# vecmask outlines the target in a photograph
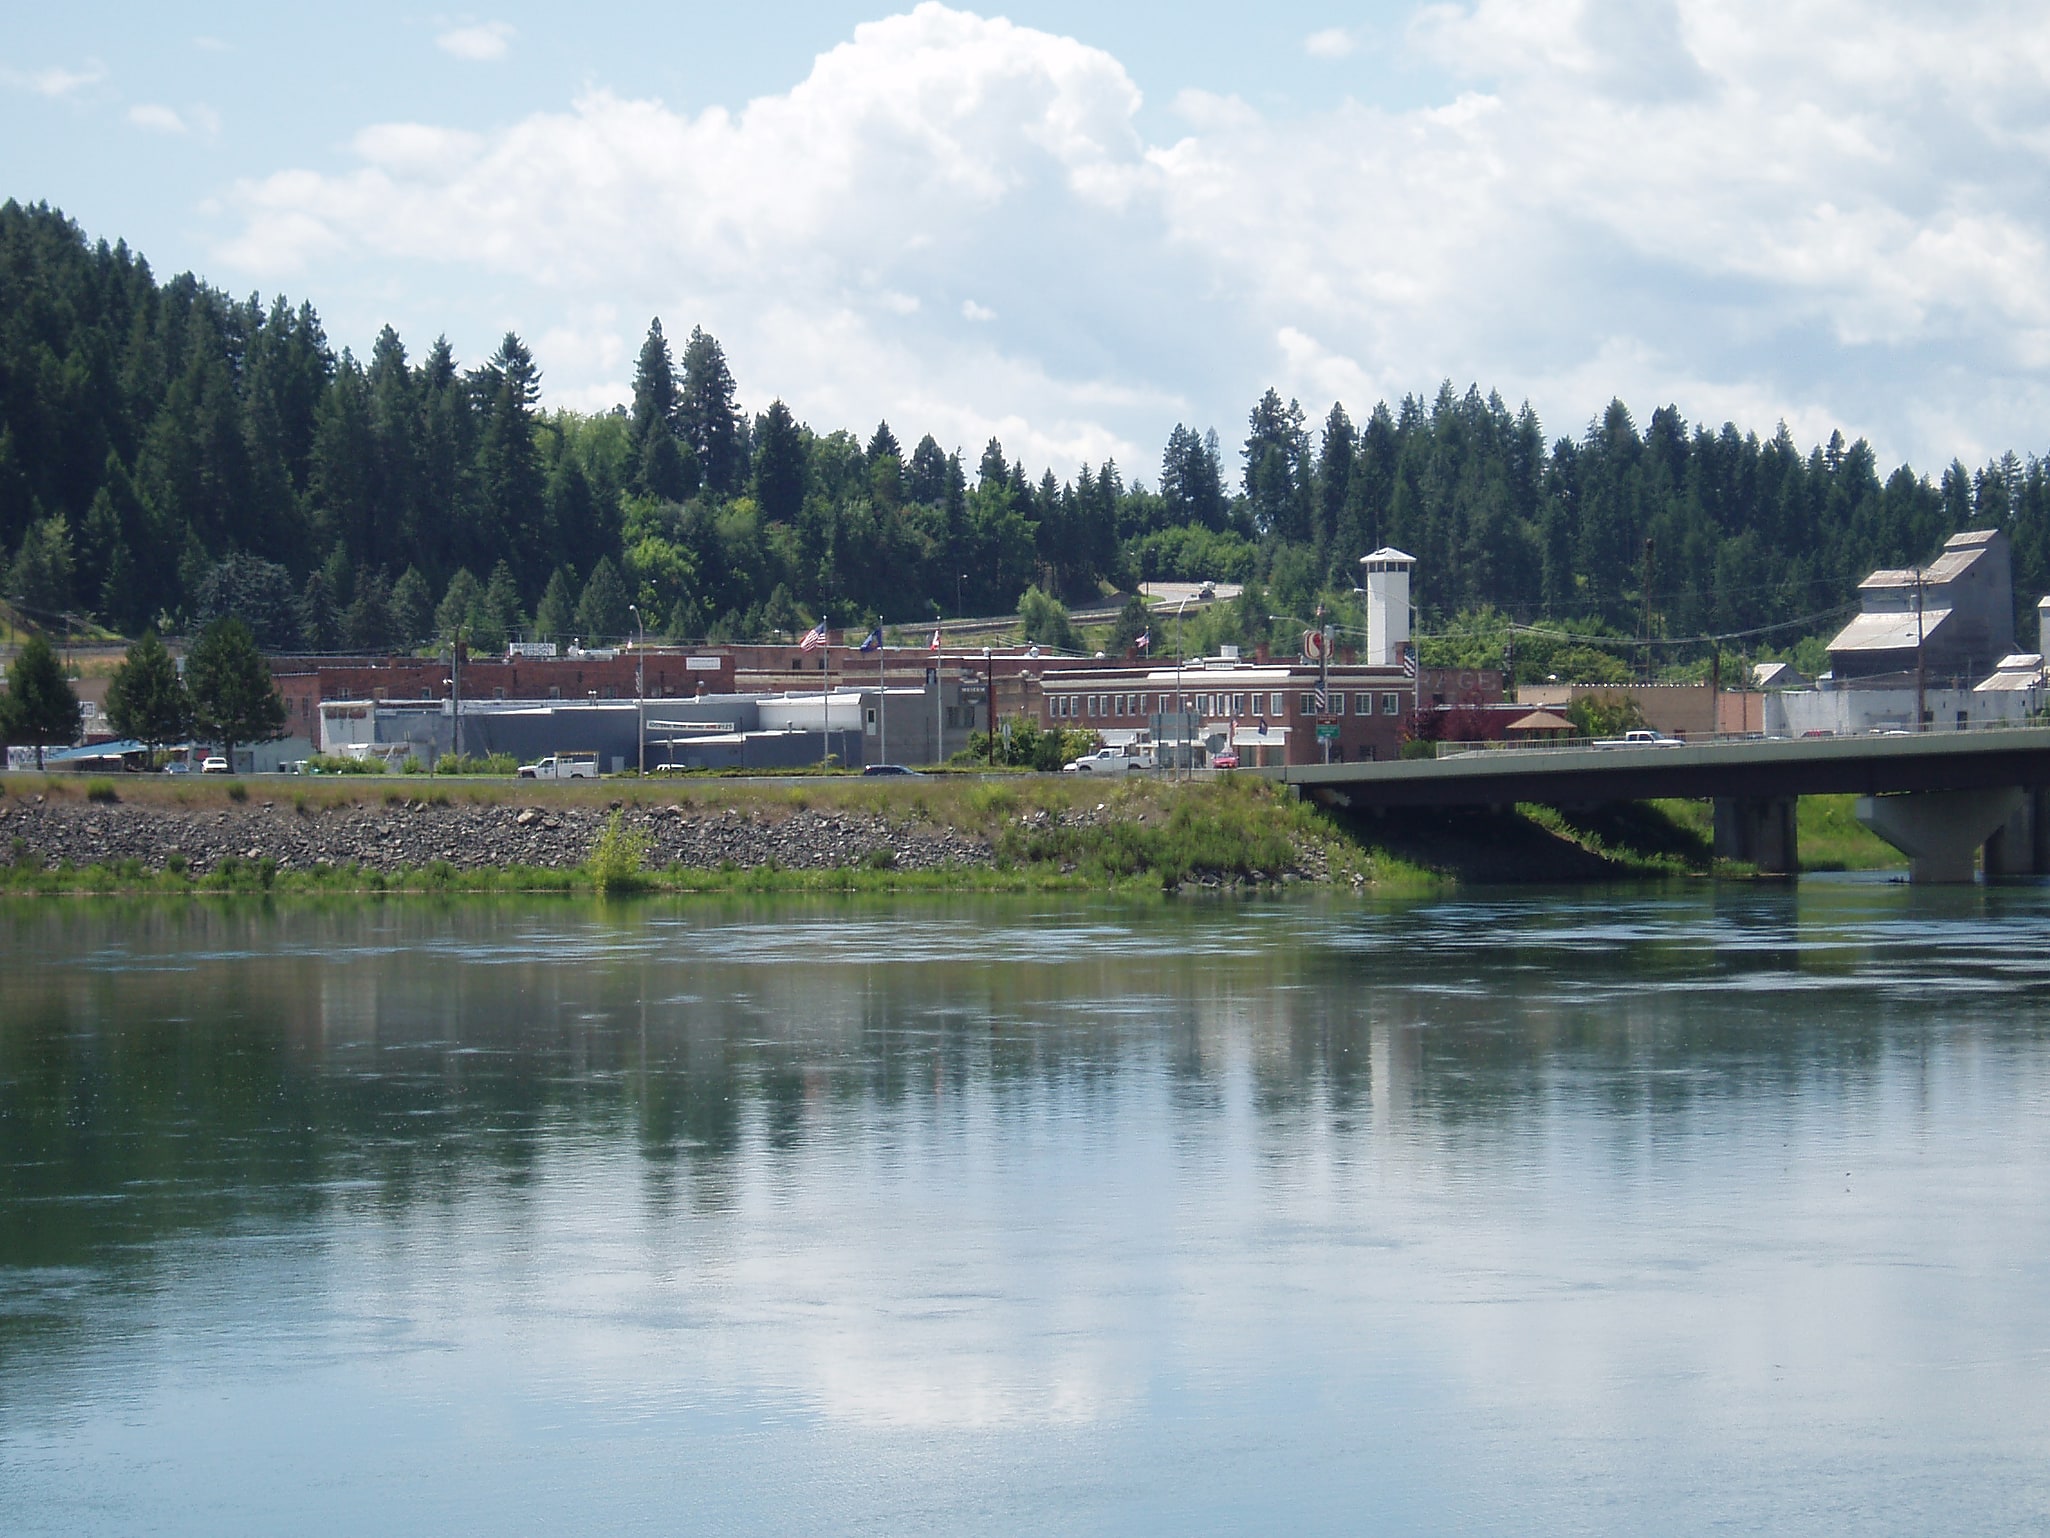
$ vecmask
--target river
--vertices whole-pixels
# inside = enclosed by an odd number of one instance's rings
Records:
[[[2050,888],[1922,889],[1853,879],[1452,897],[1428,902],[1106,903],[1070,899],[716,902],[20,902],[0,907],[0,1528],[11,1534],[1135,1533],[2027,1533],[2050,1521]]]

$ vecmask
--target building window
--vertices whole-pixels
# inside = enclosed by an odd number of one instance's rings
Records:
[[[1269,714],[1275,717],[1281,717],[1284,713],[1284,696],[1277,692],[1270,695]]]
[[[1385,716],[1394,716],[1400,713],[1401,694],[1393,692],[1386,692],[1381,695],[1381,713]]]
[[[1316,703],[1314,694],[1304,694],[1299,697],[1298,708],[1298,713],[1303,716],[1310,716],[1316,713]]]
[[[494,686],[493,691],[493,698],[496,700],[504,700],[506,697],[506,689],[502,686]]]
[[[1355,695],[1354,714],[1361,716],[1372,716],[1374,707],[1372,693],[1359,693]]]
[[[1246,714],[1245,696],[1241,694],[1233,694],[1230,699],[1230,713],[1234,718]]]
[[[560,685],[549,687],[549,698],[555,700],[560,700],[562,696]]]
[[[1331,713],[1336,716],[1344,716],[1346,712],[1346,695],[1342,692],[1335,692],[1330,695]]]

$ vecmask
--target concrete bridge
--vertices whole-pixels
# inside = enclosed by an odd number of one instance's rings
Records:
[[[1285,767],[1254,771],[1329,804],[1370,811],[1404,808],[1505,807],[1522,801],[1567,807],[1659,798],[1712,799],[1716,852],[1719,856],[1751,862],[1763,873],[1792,874],[1799,868],[1794,804],[1801,794],[1856,794],[1859,819],[1909,857],[1910,879],[1916,883],[1971,881],[1981,847],[1987,875],[2050,875],[2050,726],[1975,731],[1796,740],[1751,740],[1673,745],[1480,748],[1436,759]]]

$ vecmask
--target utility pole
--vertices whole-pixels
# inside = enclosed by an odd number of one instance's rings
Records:
[[[463,626],[459,623],[456,628],[452,644],[451,663],[451,704],[453,756],[460,759],[462,752],[460,699],[460,670],[463,652]]]
[[[637,631],[636,654],[637,693],[637,777],[646,777],[645,747],[644,624],[637,605],[629,604],[629,610],[634,616]]]
[[[1643,681],[1650,684],[1653,674],[1652,644],[1652,582],[1654,547],[1654,539],[1647,537],[1644,542],[1642,589],[1643,627]]]
[[[1925,730],[1926,710],[1926,683],[1924,615],[1924,569],[1919,566],[1913,570],[1916,612],[1916,713],[1915,732],[1920,733]]]

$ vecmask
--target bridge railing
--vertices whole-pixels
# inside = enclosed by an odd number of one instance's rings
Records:
[[[1477,753],[1543,753],[1582,752],[1596,749],[1619,751],[1659,751],[1675,745],[1700,746],[1743,742],[1899,738],[1918,736],[1949,736],[2050,727],[2050,711],[2020,718],[1973,721],[1965,724],[1932,722],[1919,734],[1904,726],[1881,726],[1854,733],[1809,732],[1793,736],[1773,736],[1758,732],[1705,735],[1656,743],[1631,743],[1580,736],[1523,740],[1441,741],[1432,744],[1434,758],[1445,759]]]

